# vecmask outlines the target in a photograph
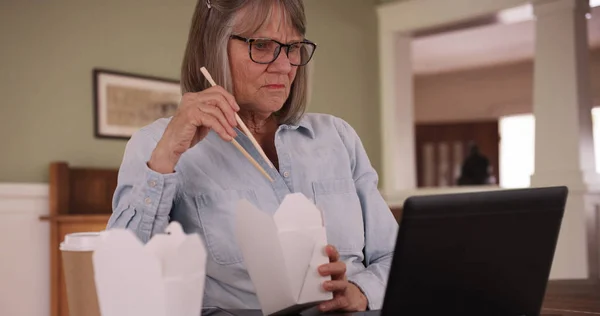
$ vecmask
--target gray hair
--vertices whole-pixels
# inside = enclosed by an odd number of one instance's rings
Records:
[[[181,93],[201,91],[211,86],[200,73],[200,68],[204,66],[211,74],[216,83],[233,94],[233,84],[227,49],[229,40],[234,31],[238,34],[253,33],[262,28],[274,13],[273,8],[276,3],[281,9],[283,23],[288,23],[304,37],[306,30],[306,21],[303,0],[199,0],[196,6],[191,25],[181,71]],[[294,80],[290,89],[290,94],[280,111],[276,112],[279,123],[288,124],[294,124],[298,122],[304,113],[306,107],[308,90],[308,75],[306,66],[299,66]],[[247,10],[246,15],[253,18],[240,21],[236,21],[236,14],[242,10]]]

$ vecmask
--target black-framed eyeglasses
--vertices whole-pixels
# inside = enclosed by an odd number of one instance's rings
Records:
[[[229,37],[248,43],[250,59],[255,62],[261,64],[270,64],[278,58],[282,47],[285,48],[286,53],[291,65],[298,66],[304,66],[310,61],[316,49],[316,44],[307,40],[285,44],[272,39],[264,38],[247,38],[236,35],[232,35]]]

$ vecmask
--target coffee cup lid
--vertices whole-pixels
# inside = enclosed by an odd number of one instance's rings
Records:
[[[64,240],[60,245],[60,250],[65,251],[91,251],[95,250],[96,245],[100,239],[101,232],[83,232],[79,233],[75,233],[67,234]]]

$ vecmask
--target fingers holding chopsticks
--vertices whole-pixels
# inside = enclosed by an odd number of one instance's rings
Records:
[[[220,93],[226,100],[234,111],[236,111],[236,112],[240,110],[240,108],[235,99],[233,95],[231,94],[221,86],[212,86],[212,87],[206,90],[207,91],[213,90]]]
[[[235,111],[240,108],[235,103],[233,104],[229,101],[227,95],[230,94],[220,87],[212,87],[201,92],[185,95],[183,100],[182,109],[187,111],[191,123],[198,127],[207,127],[214,130],[222,138],[227,141],[231,141],[237,134],[234,129],[237,124],[235,117]]]
[[[236,126],[237,122],[235,117],[235,113],[240,110],[239,106],[232,95],[227,91],[223,88],[219,86],[215,86],[205,90],[207,94],[195,94],[198,98],[200,104],[216,105],[222,112],[226,117],[232,126]]]
[[[220,92],[210,92],[205,95],[200,96],[196,94],[196,102],[193,102],[193,108],[196,112],[195,115],[198,120],[198,126],[206,126],[213,129],[224,139],[228,141],[232,140],[224,134],[224,132],[231,137],[235,137],[237,134],[233,128],[238,124],[235,118],[235,110],[231,106],[227,99]]]
[[[235,113],[240,110],[233,96],[222,87],[216,86],[199,92],[187,93],[183,95],[177,111],[169,123],[161,139],[158,143],[149,162],[150,168],[161,173],[168,173],[173,171],[181,155],[191,147],[195,146],[199,142],[207,135],[209,130],[214,130],[224,141],[232,141],[237,135],[234,129],[238,124]]]

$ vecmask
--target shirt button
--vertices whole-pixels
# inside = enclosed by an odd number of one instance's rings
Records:
[[[287,178],[288,178],[290,174],[289,173],[288,171],[285,171],[283,174],[284,177]]]
[[[148,197],[146,198],[145,198],[144,202],[149,205],[150,203],[151,205],[152,200]]]
[[[154,188],[155,187],[156,187],[157,182],[154,180],[152,180],[148,182],[150,187]]]

